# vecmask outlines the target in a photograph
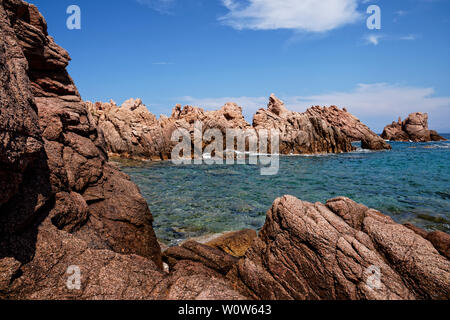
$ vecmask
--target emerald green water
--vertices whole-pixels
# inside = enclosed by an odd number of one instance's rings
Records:
[[[281,157],[279,174],[272,176],[260,176],[260,167],[249,165],[175,165],[170,162],[155,163],[117,160],[120,166],[140,188],[149,205],[155,219],[154,224],[155,231],[159,239],[167,244],[172,245],[183,239],[210,234],[247,228],[260,229],[264,224],[266,212],[277,197],[288,194],[310,202],[323,202],[336,196],[345,196],[391,216],[399,223],[411,222],[428,230],[439,230],[450,232],[450,141],[435,143],[391,143],[394,150],[387,152],[366,152],[361,150],[353,153],[336,155]]]

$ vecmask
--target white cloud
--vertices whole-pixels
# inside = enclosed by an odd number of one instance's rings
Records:
[[[400,40],[407,41],[412,41],[417,40],[418,36],[414,34],[410,34],[401,36],[397,35],[392,35],[374,34],[364,35],[363,39],[367,45],[372,45],[376,46],[382,41],[380,40],[387,41],[396,41]]]
[[[366,43],[368,44],[372,44],[376,46],[378,45],[380,40],[383,37],[380,35],[370,34],[372,35],[367,35],[365,38]]]
[[[416,35],[412,34],[408,34],[410,35],[400,37],[401,40],[407,40],[409,41],[416,40]]]
[[[393,84],[379,83],[375,84],[359,84],[355,89],[345,92],[333,92],[310,96],[280,96],[289,110],[301,112],[314,105],[328,106],[335,105],[346,109],[359,118],[376,132],[381,132],[385,125],[397,120],[399,116],[403,118],[414,112],[428,112],[430,117],[430,128],[443,132],[450,130],[448,122],[450,118],[450,97],[436,97],[434,89],[430,88],[411,87]],[[202,107],[208,110],[214,110],[219,108],[227,102],[235,102],[242,106],[245,118],[251,122],[256,110],[267,107],[269,93],[265,97],[243,97],[207,98],[199,99],[192,97],[182,97],[183,103]]]
[[[282,0],[248,0],[246,5],[238,0],[221,0],[224,5],[230,12],[219,19],[224,23],[236,29],[270,30],[281,29],[290,29],[311,32],[324,32],[358,21],[362,15],[357,11],[358,0]]]
[[[170,13],[171,8],[174,4],[175,0],[135,0],[140,4],[145,5],[161,13],[166,14]]]

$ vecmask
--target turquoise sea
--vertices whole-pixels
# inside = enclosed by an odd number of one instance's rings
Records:
[[[393,150],[388,152],[371,152],[360,150],[352,153],[336,155],[304,156],[288,156],[280,158],[280,170],[276,176],[260,176],[260,167],[252,165],[175,165],[170,162],[153,163],[149,162],[116,160],[123,171],[130,175],[132,180],[139,186],[148,203],[154,217],[154,226],[158,239],[170,246],[187,238],[247,228],[260,229],[264,224],[266,212],[277,197],[288,194],[310,202],[322,202],[338,196],[345,196],[391,216],[399,223],[410,222],[429,230],[439,230],[450,232],[450,141],[445,142],[417,143],[392,142]],[[450,140],[450,133],[443,136]]]

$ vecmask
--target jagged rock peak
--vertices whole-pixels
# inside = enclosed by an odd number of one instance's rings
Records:
[[[287,116],[290,112],[285,106],[284,102],[282,101],[278,98],[272,93],[269,99],[268,110],[270,111],[278,116],[283,118]]]

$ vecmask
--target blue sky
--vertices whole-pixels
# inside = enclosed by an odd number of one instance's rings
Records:
[[[346,108],[379,133],[391,121],[417,111],[429,112],[431,128],[450,133],[450,0],[194,0],[32,0],[46,17],[49,27],[49,32],[61,46],[68,50],[72,58],[69,71],[85,101],[108,101],[112,99],[119,104],[130,97],[141,98],[155,115],[169,114],[176,103],[195,105],[214,110],[230,100],[242,105],[246,118],[250,121],[257,108],[266,107],[269,95],[274,93],[285,101],[288,109],[302,111],[312,105],[337,105]],[[73,3],[81,8],[81,30],[68,30],[66,8]],[[369,30],[366,25],[368,6],[374,4],[381,8],[381,30]]]

